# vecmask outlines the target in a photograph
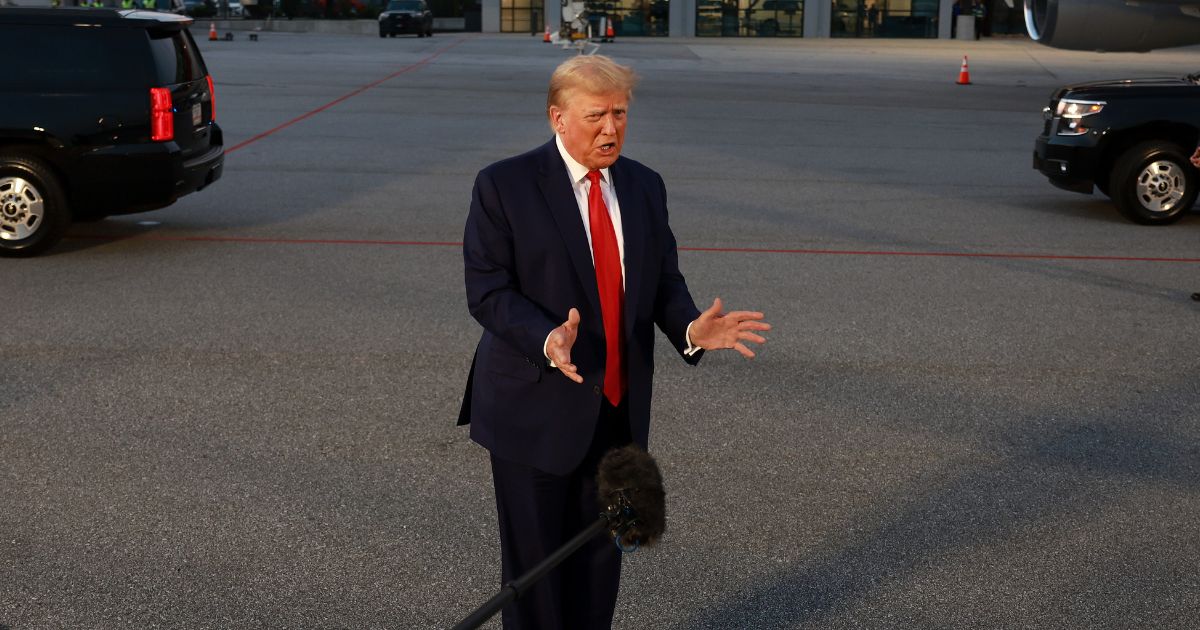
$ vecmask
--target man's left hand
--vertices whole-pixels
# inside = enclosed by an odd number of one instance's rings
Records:
[[[1200,146],[1198,146],[1196,150],[1193,154],[1190,159],[1191,163],[1198,168],[1200,168]]]
[[[744,311],[722,312],[722,301],[717,297],[710,308],[706,310],[692,323],[689,334],[691,343],[706,350],[733,348],[747,358],[752,358],[756,355],[742,342],[765,343],[766,339],[750,331],[770,331],[771,325],[761,321],[764,316],[761,312]]]

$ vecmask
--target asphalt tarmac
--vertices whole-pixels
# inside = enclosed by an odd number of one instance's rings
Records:
[[[601,49],[641,73],[624,154],[657,169],[666,181],[683,270],[701,307],[719,295],[731,308],[763,310],[775,328],[756,360],[715,352],[690,369],[660,342],[651,446],[667,481],[669,522],[662,546],[627,556],[615,628],[1194,628],[1200,613],[1200,375],[1195,328],[1200,314],[1200,219],[1194,211],[1173,227],[1142,227],[1122,220],[1106,198],[1059,191],[1031,168],[1032,148],[1050,92],[1071,81],[1198,72],[1197,48],[1136,54],[1062,53],[1027,42],[622,40]],[[0,628],[445,628],[464,616],[499,588],[499,553],[487,455],[454,424],[479,327],[465,310],[460,247],[472,179],[479,168],[550,139],[543,108],[548,74],[569,53],[532,37],[439,34],[429,39],[263,33],[258,41],[200,42],[216,84],[217,114],[229,151],[222,180],[162,211],[78,225],[62,245],[43,258],[3,261],[0,296]],[[972,86],[955,85],[963,53],[969,55]]]

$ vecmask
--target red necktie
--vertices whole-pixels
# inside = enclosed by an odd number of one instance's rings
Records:
[[[624,302],[621,259],[615,232],[600,186],[601,173],[593,170],[588,172],[587,177],[591,183],[588,195],[589,223],[592,240],[592,248],[606,341],[606,357],[604,395],[613,406],[618,406],[625,391],[625,368],[623,357],[622,315]]]

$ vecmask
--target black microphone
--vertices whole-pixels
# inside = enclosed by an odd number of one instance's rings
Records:
[[[622,552],[631,552],[643,545],[650,546],[660,539],[665,530],[665,494],[661,475],[654,458],[633,444],[608,451],[600,461],[596,478],[598,503],[601,510],[597,521],[569,541],[525,574],[509,582],[494,596],[456,625],[452,630],[471,630],[477,628],[497,613],[506,605],[522,596],[532,586],[564,560],[601,532],[607,531]]]
[[[598,498],[604,513],[612,524],[611,534],[623,551],[629,551],[638,547],[653,545],[665,532],[665,495],[661,474],[654,459],[647,453],[635,445],[631,444],[608,452],[600,462],[597,475]]]

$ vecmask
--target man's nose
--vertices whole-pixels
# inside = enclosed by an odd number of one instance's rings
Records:
[[[601,132],[608,135],[615,135],[615,118],[611,113],[603,117],[604,124]]]

